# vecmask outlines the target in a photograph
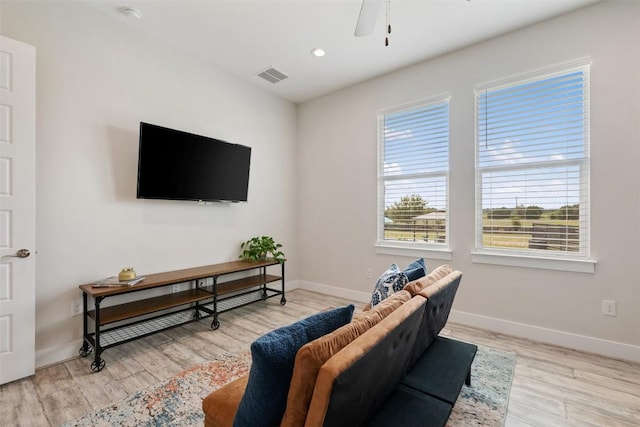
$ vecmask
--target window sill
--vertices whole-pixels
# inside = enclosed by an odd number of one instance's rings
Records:
[[[500,265],[552,270],[595,274],[595,269],[596,261],[588,259],[558,258],[552,257],[530,256],[518,254],[493,252],[472,252],[472,262],[477,263]]]
[[[421,257],[431,259],[446,260],[448,261],[452,259],[452,251],[445,247],[439,248],[418,243],[400,243],[378,242],[375,246],[375,250],[377,254],[413,257]]]

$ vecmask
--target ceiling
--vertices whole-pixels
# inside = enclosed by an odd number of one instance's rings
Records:
[[[115,19],[123,20],[140,31],[156,37],[173,49],[179,49],[204,58],[237,77],[250,81],[286,99],[300,103],[371,78],[514,30],[596,2],[592,0],[392,0],[390,6],[391,33],[389,46],[385,48],[386,6],[382,5],[373,35],[365,37],[355,37],[354,32],[362,0],[81,0]],[[273,67],[287,75],[287,79],[272,85],[256,75],[269,67]],[[138,20],[127,18],[118,11],[121,6],[131,6],[141,11],[142,17]],[[326,56],[318,58],[311,55],[311,50],[317,47],[326,49]]]

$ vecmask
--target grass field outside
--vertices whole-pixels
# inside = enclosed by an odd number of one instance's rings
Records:
[[[535,222],[535,224],[563,226],[572,226],[579,227],[579,220],[571,220],[551,219],[543,217],[539,219],[523,219],[517,220],[520,222],[520,226],[524,228],[530,228]],[[483,226],[486,227],[490,226],[509,227],[513,225],[514,219],[493,219],[483,218]]]
[[[512,219],[493,219],[483,218],[483,226],[485,229],[494,227],[498,230],[483,233],[483,247],[499,248],[528,249],[532,236],[529,231],[534,224],[544,226],[558,226],[579,227],[579,220],[560,220],[545,218],[544,216],[539,219],[534,220],[528,219],[521,219],[516,222]],[[444,243],[445,233],[426,233],[418,227],[415,231],[412,224],[407,224],[406,229],[400,230],[385,230],[384,240],[406,241],[433,242]]]

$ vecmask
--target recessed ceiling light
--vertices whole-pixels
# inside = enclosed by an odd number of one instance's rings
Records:
[[[326,53],[324,49],[320,48],[315,48],[311,50],[311,54],[316,57],[321,57],[325,56]]]
[[[138,20],[140,19],[142,15],[141,11],[132,7],[125,6],[120,8],[119,7],[119,11],[128,18]]]

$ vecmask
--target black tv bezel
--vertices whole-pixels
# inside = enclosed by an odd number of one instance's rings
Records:
[[[138,165],[136,183],[136,198],[143,200],[161,200],[184,201],[194,201],[200,203],[213,203],[217,202],[226,203],[244,203],[248,202],[251,164],[251,147],[245,145],[232,143],[223,140],[172,128],[141,121],[139,128],[138,155]],[[141,195],[140,187],[141,179],[141,167],[143,152],[142,148],[143,142],[142,138],[143,134],[143,127],[147,126],[173,133],[182,134],[188,138],[197,139],[218,144],[225,144],[229,146],[240,147],[244,149],[248,149],[248,160],[246,172],[247,179],[246,191],[243,192],[245,198],[233,198],[229,199],[223,198],[208,198],[182,197],[175,195],[151,196],[145,195]]]

